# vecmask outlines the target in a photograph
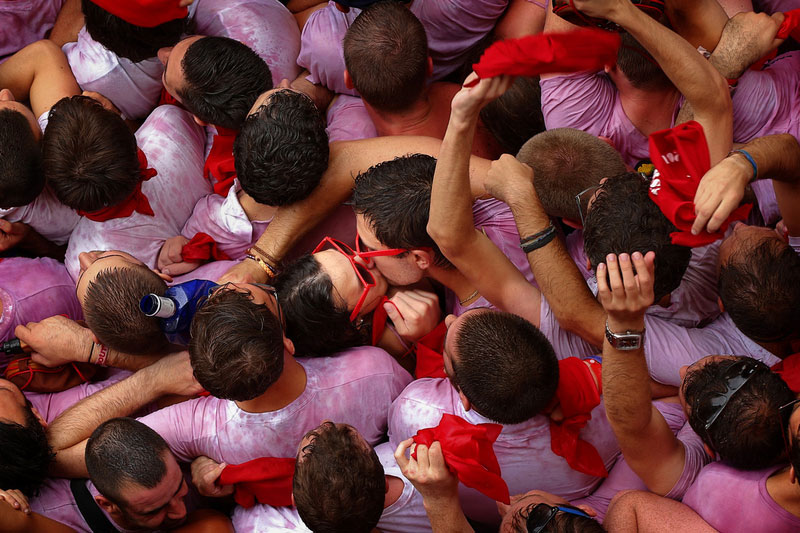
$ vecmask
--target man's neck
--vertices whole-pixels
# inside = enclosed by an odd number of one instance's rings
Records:
[[[671,128],[676,104],[680,95],[677,89],[671,85],[662,88],[652,89],[642,89],[634,87],[624,75],[612,73],[610,75],[616,86],[619,93],[623,110],[626,116],[641,134],[646,137],[656,131]]]
[[[790,469],[787,467],[777,472],[768,478],[766,483],[767,491],[774,501],[784,509],[794,515],[800,517],[800,488],[796,483],[792,483],[790,475]]]
[[[385,495],[384,508],[385,509],[392,505],[399,499],[403,492],[404,488],[404,483],[402,479],[391,475],[385,475],[387,486],[387,491]]]
[[[433,265],[427,269],[427,276],[437,281],[452,291],[461,302],[470,297],[475,293],[475,288],[460,271],[455,268],[447,269]]]
[[[378,110],[364,101],[365,107],[377,131],[379,136],[410,135],[418,135],[430,129],[430,121],[433,110],[427,88],[419,99],[403,110],[397,111],[390,111]]]
[[[307,381],[307,377],[304,367],[289,354],[285,354],[283,371],[277,381],[271,385],[263,394],[251,400],[236,402],[237,406],[244,411],[254,413],[263,413],[277,411],[287,406],[300,397],[305,390]]]

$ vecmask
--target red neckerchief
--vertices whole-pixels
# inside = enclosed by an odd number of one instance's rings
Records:
[[[188,14],[188,7],[180,7],[178,0],[92,0],[93,3],[110,13],[135,26],[152,28],[173,20],[185,18]]]
[[[483,423],[476,426],[457,416],[445,413],[437,427],[419,430],[413,439],[416,444],[430,446],[435,440],[440,442],[444,458],[449,470],[457,476],[458,480],[466,486],[475,489],[494,500],[509,504],[511,500],[506,482],[502,479],[500,467],[492,446],[503,429],[500,424]],[[416,450],[411,456],[416,460]]]
[[[602,459],[594,446],[590,443],[580,438],[580,432],[591,418],[591,411],[600,404],[601,384],[601,364],[595,364],[590,369],[580,358],[570,357],[559,361],[559,382],[556,398],[561,407],[564,418],[561,422],[550,421],[551,449],[555,454],[565,458],[572,469],[596,477],[607,477],[608,473]],[[600,389],[594,382],[593,375],[597,376]]]
[[[145,154],[141,149],[137,149],[138,160],[140,169],[141,179],[134,190],[128,197],[118,204],[95,211],[90,212],[77,210],[78,214],[96,222],[102,222],[113,219],[129,217],[134,211],[149,216],[154,216],[154,213],[147,198],[141,190],[142,182],[148,180],[157,175],[156,169],[148,168],[148,163]]]
[[[562,72],[597,71],[608,65],[615,65],[621,41],[619,34],[596,29],[582,29],[571,32],[541,34],[496,42],[486,49],[477,64],[473,65],[473,69],[479,78],[489,78],[504,74],[519,76],[535,76],[546,73]],[[478,83],[477,79],[466,86],[472,86]]]
[[[296,462],[296,458],[274,458],[269,457],[252,460],[238,465],[229,465],[224,468],[219,478],[219,484],[224,485],[235,485],[234,499],[236,503],[246,508],[253,507],[257,501],[262,504],[274,506],[292,506],[292,482]]]
[[[205,163],[204,170],[204,175],[206,179],[213,183],[214,192],[222,196],[227,196],[229,190],[232,186],[236,177],[236,171],[234,163],[233,147],[237,131],[216,126],[217,132],[213,139],[211,149]]]
[[[230,258],[227,254],[219,249],[217,244],[212,237],[207,234],[199,231],[192,239],[183,246],[181,253],[183,261],[192,262],[203,262],[211,260],[229,260]]]
[[[791,36],[795,41],[800,42],[800,9],[796,9],[784,13],[784,20],[777,31],[776,38],[781,39],[785,39]],[[775,58],[777,54],[777,48],[768,53],[763,57],[750,66],[750,70],[761,70],[766,62]]]
[[[771,367],[771,370],[780,376],[783,380],[795,394],[800,393],[800,353],[793,353]]]
[[[180,102],[176,99],[163,87],[162,87],[158,104],[158,106],[165,105],[174,105],[183,109],[185,109]]]
[[[443,320],[433,330],[417,341],[416,348],[416,359],[415,376],[417,379],[424,378],[442,378],[446,377],[443,359],[444,344],[447,328]]]

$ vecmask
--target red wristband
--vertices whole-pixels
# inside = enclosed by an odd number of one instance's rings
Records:
[[[105,346],[101,344],[97,359],[96,364],[100,366],[107,366],[106,361],[108,353],[108,348]]]

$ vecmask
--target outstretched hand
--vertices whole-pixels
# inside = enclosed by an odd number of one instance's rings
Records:
[[[624,253],[618,257],[614,254],[608,254],[606,263],[600,263],[596,269],[598,289],[598,299],[603,306],[607,314],[608,326],[612,331],[631,330],[641,330],[644,324],[644,315],[648,307],[654,302],[654,267],[655,253],[651,251],[644,256],[639,252],[635,252],[631,255]]]
[[[413,437],[400,443],[395,452],[395,458],[403,474],[415,487],[423,497],[427,507],[438,502],[458,500],[458,479],[448,468],[445,462],[440,441],[433,442],[429,449],[426,445],[414,445]],[[416,459],[406,454],[407,450],[413,446],[415,446]]]
[[[473,86],[469,86],[478,76],[473,71],[466,79],[461,89],[454,97],[451,103],[451,119],[458,119],[466,121],[476,120],[481,109],[489,103],[504,94],[513,83],[515,78],[513,76],[503,75],[490,78],[481,79]]]
[[[716,232],[730,215],[739,205],[744,195],[745,188],[753,176],[753,168],[742,154],[734,153],[724,159],[710,169],[701,179],[694,199],[696,218],[691,228],[692,233],[696,235],[706,229],[711,233]]]

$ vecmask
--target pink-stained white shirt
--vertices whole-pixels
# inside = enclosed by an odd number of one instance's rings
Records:
[[[326,130],[330,142],[357,140],[378,137],[377,131],[360,97],[341,94],[336,96],[327,111],[327,126]]]
[[[503,430],[493,446],[502,472],[511,494],[521,494],[534,489],[544,490],[570,500],[588,496],[602,479],[572,470],[564,458],[556,455],[551,450],[551,440],[548,417],[538,415],[523,423],[503,426]],[[444,412],[457,415],[474,424],[493,422],[473,410],[465,411],[458,393],[449,379],[418,379],[406,388],[393,404],[389,416],[389,437],[392,446],[397,446],[401,441],[413,436],[421,429],[438,426]],[[592,418],[581,432],[581,437],[595,446],[606,467],[610,469],[619,454],[619,448],[601,402],[592,412]],[[460,485],[459,489],[462,508],[469,517],[485,523],[500,523],[495,502],[478,492]]]
[[[788,533],[800,530],[800,517],[794,515],[779,505],[768,492],[766,484],[769,477],[785,466],[781,465],[755,471],[743,471],[734,469],[722,463],[712,463],[704,468],[693,485],[686,493],[683,502],[694,510],[715,529],[722,532],[751,531],[761,531],[773,533]]]
[[[773,14],[777,12],[784,12],[799,8],[800,6],[796,0],[754,0],[753,3],[755,10],[769,14]]]
[[[41,193],[28,205],[4,209],[0,207],[0,217],[10,222],[22,222],[27,224],[45,238],[58,245],[66,244],[80,217],[74,210],[61,204],[49,187],[45,186]]]
[[[201,455],[230,464],[239,464],[261,457],[296,457],[298,444],[305,434],[326,419],[349,424],[356,428],[367,441],[373,444],[379,442],[386,432],[388,411],[391,403],[411,380],[410,375],[404,370],[383,350],[372,347],[361,347],[348,350],[334,357],[297,360],[305,369],[307,380],[305,391],[289,405],[276,411],[263,413],[248,413],[239,408],[235,402],[211,397],[204,397],[168,407],[141,419],[145,423],[163,436],[177,458],[182,461],[189,461]]]
[[[299,72],[296,61],[299,50],[299,31],[292,15],[278,0],[196,0],[189,8],[189,17],[195,24],[195,31],[202,35],[230,37],[239,40],[251,48],[266,61],[271,70],[275,86],[284,78],[294,79]],[[84,27],[79,34],[77,43],[66,43],[63,48],[77,81],[82,89],[99,92],[109,98],[123,113],[127,118],[142,118],[157,105],[162,86],[161,77],[164,71],[163,66],[156,57],[137,63],[119,57],[92,39]]]
[[[203,175],[204,131],[194,121],[189,113],[175,106],[167,105],[156,108],[136,133],[137,145],[146,155],[149,167],[158,171],[156,176],[142,183],[142,189],[156,216],[150,216],[135,212],[128,217],[99,222],[82,218],[73,232],[66,254],[66,266],[73,279],[77,279],[79,268],[78,255],[82,252],[97,250],[120,250],[130,253],[151,268],[155,267],[159,251],[165,240],[179,234],[198,200],[211,192],[211,187]]]
[[[413,486],[402,474],[394,458],[394,450],[388,442],[375,446],[375,451],[383,466],[385,474],[401,479],[405,485],[397,501],[385,508],[376,527],[383,533],[431,533],[431,526],[423,505],[422,497]],[[311,533],[310,529],[305,525],[295,507],[273,507],[260,504],[248,509],[237,506],[233,513],[232,519],[235,531],[280,533],[287,532]]]
[[[493,29],[496,22],[508,6],[508,0],[414,0],[409,8],[420,21],[426,31],[430,56],[434,64],[432,80],[440,80],[456,70],[466,61],[473,46]],[[325,8],[312,13],[304,26],[301,37],[301,49],[297,64],[311,72],[307,79],[313,83],[322,85],[339,94],[357,95],[356,91],[345,86],[343,76],[345,69],[343,53],[343,40],[348,28],[360,13],[360,9],[350,8],[349,13],[341,13],[331,0]]]
[[[25,396],[38,411],[48,424],[73,405],[87,397],[114,384],[131,375],[129,371],[111,368],[108,377],[102,381],[84,383],[62,392],[46,393],[24,392]]]
[[[82,311],[75,292],[75,285],[63,264],[53,259],[47,258],[34,259],[17,257],[0,259],[0,299],[2,306],[0,317],[0,342],[14,337],[14,331],[17,325],[36,322],[57,314],[63,314],[72,319],[78,320],[83,318]]]
[[[65,0],[5,0],[0,2],[0,52],[0,63],[9,56],[27,45],[44,38],[48,35],[54,24],[58,14]]]

